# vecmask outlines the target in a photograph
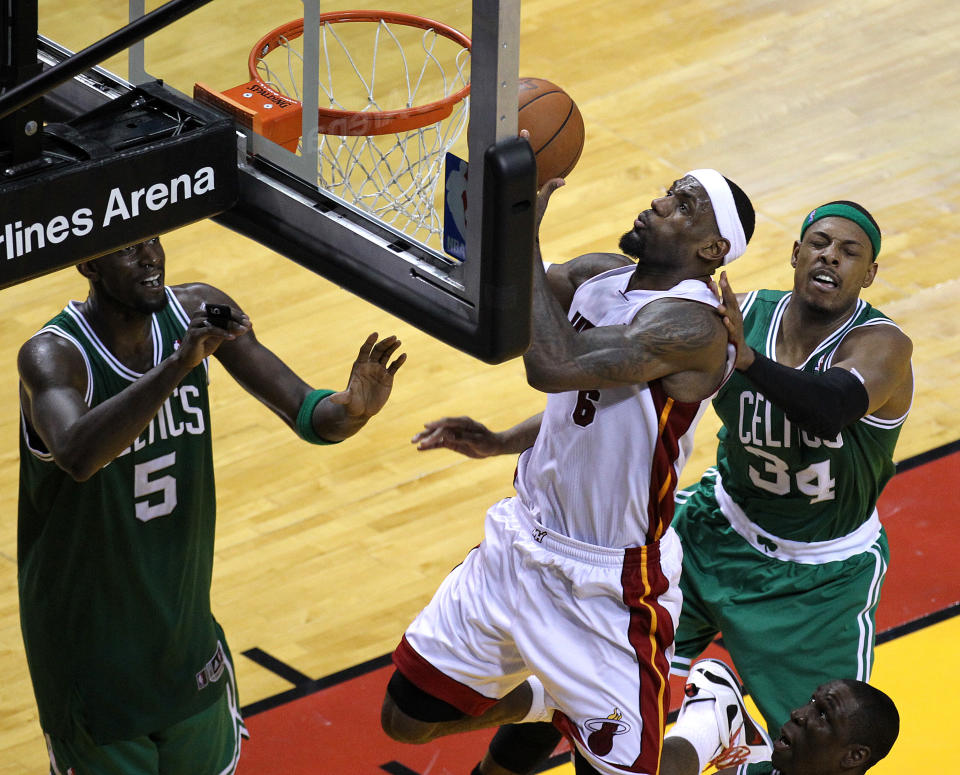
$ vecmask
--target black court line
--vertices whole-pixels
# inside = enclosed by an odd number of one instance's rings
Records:
[[[960,450],[960,440],[957,440],[907,459],[896,464],[896,473],[899,474],[922,465],[933,461],[951,454]]]
[[[270,655],[258,648],[253,648],[246,651],[242,652],[244,656],[263,667],[297,686],[310,682],[312,679],[278,659]]]
[[[420,774],[395,761],[392,761],[385,764],[380,765],[380,769],[392,775],[418,775]]]
[[[295,684],[295,688],[247,705],[241,709],[244,716],[248,717],[280,706],[295,700],[385,667],[391,663],[391,655],[387,654],[319,679],[311,679],[257,648],[242,653],[249,657],[253,652],[257,658],[250,657],[260,665]],[[960,600],[944,608],[903,624],[885,630],[877,635],[876,645],[880,645],[960,615]],[[669,713],[668,721],[672,722],[675,718],[676,712]],[[291,677],[300,677],[295,682]]]
[[[264,661],[255,660],[259,664],[288,680],[291,675],[301,676],[303,680],[293,681],[295,688],[252,703],[240,709],[245,717],[272,709],[330,687],[337,685],[387,666],[392,662],[390,653],[373,659],[319,679],[312,679],[287,666],[281,661],[258,649],[250,649],[264,656]],[[283,673],[275,669],[271,665],[283,668]]]
[[[250,704],[241,708],[243,715],[248,717],[283,705],[287,703],[384,667],[391,663],[391,654],[384,655],[319,679],[312,679],[258,648],[254,648],[242,653],[258,664],[294,684],[294,688]],[[876,640],[876,646],[949,619],[960,614],[960,600],[938,611],[878,633]],[[960,451],[960,439],[897,463],[896,470],[898,474]],[[668,721],[672,722],[676,715],[675,711],[668,715]]]
[[[876,646],[912,633],[954,617],[960,614],[960,601],[953,603],[945,608],[906,623],[888,629],[878,634],[876,640]]]

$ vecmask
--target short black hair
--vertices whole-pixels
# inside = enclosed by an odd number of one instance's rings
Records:
[[[892,699],[882,691],[864,682],[851,679],[844,679],[839,681],[849,688],[858,706],[858,712],[850,717],[851,729],[849,743],[868,746],[871,752],[870,759],[865,768],[871,767],[887,755],[898,737],[900,722],[899,713]]]
[[[736,184],[724,176],[724,179],[730,188],[743,230],[746,242],[749,243],[755,229],[755,211],[749,198],[743,190]]]

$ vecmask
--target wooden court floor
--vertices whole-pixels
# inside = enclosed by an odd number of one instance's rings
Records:
[[[682,0],[666,5],[640,0],[525,0],[521,32],[521,72],[562,84],[580,105],[588,134],[583,156],[546,216],[542,240],[549,258],[559,261],[591,250],[610,250],[649,200],[688,169],[713,165],[750,193],[759,217],[750,251],[729,269],[735,289],[790,285],[789,250],[807,210],[832,199],[856,199],[873,212],[885,233],[878,278],[864,297],[899,322],[915,343],[916,402],[899,444],[897,459],[911,458],[960,439],[960,261],[954,244],[960,234],[960,41],[960,6],[951,0],[866,0],[842,5],[821,0]],[[471,461],[446,452],[417,453],[408,442],[424,421],[447,414],[470,414],[499,430],[540,410],[544,398],[526,386],[519,360],[491,367],[455,351],[262,247],[210,223],[199,223],[165,236],[168,283],[203,280],[228,290],[252,318],[259,337],[315,386],[342,387],[357,347],[369,331],[399,334],[409,355],[390,403],[359,437],[334,448],[310,448],[231,382],[215,363],[211,371],[220,518],[212,599],[236,655],[256,647],[311,677],[327,676],[387,654],[449,569],[479,540],[485,507],[510,492],[515,458]],[[19,633],[16,585],[17,410],[15,356],[20,344],[69,299],[84,297],[85,287],[75,270],[67,270],[0,292],[0,490],[0,760],[0,775],[44,772],[46,763]],[[948,771],[950,731],[960,708],[960,679],[951,667],[959,634],[956,618],[880,646],[874,680],[899,703],[904,719],[902,739],[876,774]],[[297,0],[279,0],[262,8],[250,0],[217,0],[159,37],[156,55],[167,79],[182,89],[200,77],[224,88],[240,83],[248,44],[262,32],[300,14]],[[76,51],[124,23],[125,4],[99,0],[42,0],[40,30]],[[289,689],[281,676],[238,655],[238,672],[244,705]],[[682,483],[690,483],[712,461],[716,420],[708,413]],[[425,0],[412,5],[443,20],[444,2]],[[945,563],[942,572],[960,594],[956,568]],[[960,474],[946,474],[953,493],[960,494]],[[107,65],[124,74],[122,59]]]

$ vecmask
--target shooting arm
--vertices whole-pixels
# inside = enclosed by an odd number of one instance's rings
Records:
[[[643,383],[669,376],[678,387],[677,400],[688,400],[684,393],[697,394],[703,380],[719,379],[725,357],[726,333],[714,310],[706,305],[683,300],[661,300],[645,306],[630,325],[597,327],[578,332],[571,326],[562,303],[575,287],[597,272],[626,262],[625,258],[611,254],[586,254],[581,265],[571,262],[566,272],[568,293],[553,291],[557,284],[553,277],[549,282],[544,270],[539,238],[539,229],[549,198],[563,181],[551,180],[542,187],[537,200],[537,238],[535,242],[532,312],[532,343],[523,357],[529,385],[545,392],[592,389]]]
[[[532,386],[545,392],[594,389],[644,383],[684,373],[695,375],[680,392],[670,394],[679,400],[698,400],[703,397],[702,384],[708,383],[714,388],[719,382],[725,358],[726,333],[720,320],[711,307],[697,302],[667,299],[654,302],[643,308],[630,325],[598,327],[576,332],[541,283],[538,291],[535,281],[533,312],[533,341],[524,358],[528,381]]]

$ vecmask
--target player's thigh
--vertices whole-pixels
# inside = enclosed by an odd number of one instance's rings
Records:
[[[683,567],[679,586],[682,593],[682,606],[675,638],[675,652],[672,665],[673,672],[683,676],[688,673],[690,664],[710,645],[719,633],[719,627],[713,612],[713,603],[718,593],[718,579],[716,574],[704,571],[700,561],[701,546],[684,544]]]
[[[231,775],[235,772],[240,754],[242,737],[246,736],[246,729],[241,718],[232,664],[226,676],[227,684],[219,700],[203,711],[152,736],[157,744],[160,760],[159,775]]]
[[[457,691],[455,686],[443,687],[451,679],[488,698],[500,698],[521,682],[529,673],[513,642],[514,624],[520,614],[516,609],[516,590],[519,559],[513,545],[519,527],[512,520],[508,504],[495,504],[488,514],[484,542],[469,553],[463,562],[445,578],[428,604],[408,627],[395,655],[395,662],[402,673],[423,689],[444,700],[451,701],[448,693]],[[425,670],[406,654],[410,649],[434,670]]]
[[[636,637],[628,635],[619,643],[596,637],[595,633],[581,632],[578,640],[555,637],[555,654],[566,662],[565,669],[558,663],[551,669],[540,660],[535,671],[542,681],[548,694],[559,709],[554,720],[562,731],[571,737],[584,758],[600,773],[614,773],[627,771],[655,773],[664,731],[663,724],[669,700],[670,647],[658,639],[655,631],[645,626],[643,635]],[[641,764],[641,770],[632,769]]]
[[[629,550],[621,568],[567,557],[544,548],[530,559],[540,561],[537,579],[524,577],[518,592],[526,617],[517,634],[517,644],[525,661],[543,683],[552,705],[561,715],[554,718],[560,729],[571,737],[584,758],[599,772],[656,772],[669,696],[669,676],[674,630],[680,607],[680,594],[676,583],[680,573],[679,542],[671,533],[659,547],[668,558],[646,557],[647,549]]]
[[[711,577],[701,574],[695,564],[687,561],[688,555],[685,549],[683,567],[680,586],[683,597],[682,606],[675,638],[675,652],[672,664],[672,671],[680,675],[686,675],[692,662],[711,644],[718,634],[719,629],[710,613],[709,607],[705,606],[699,592],[702,586],[711,584]]]
[[[792,709],[806,702],[819,684],[839,678],[852,678],[867,681],[871,673],[876,632],[875,615],[886,565],[884,547],[876,546],[872,550],[845,561],[819,566],[800,566],[787,562],[781,578],[766,580],[767,596],[754,598],[745,603],[735,603],[727,608],[722,625],[724,642],[747,689],[752,695],[771,729],[777,729],[787,720]]]

